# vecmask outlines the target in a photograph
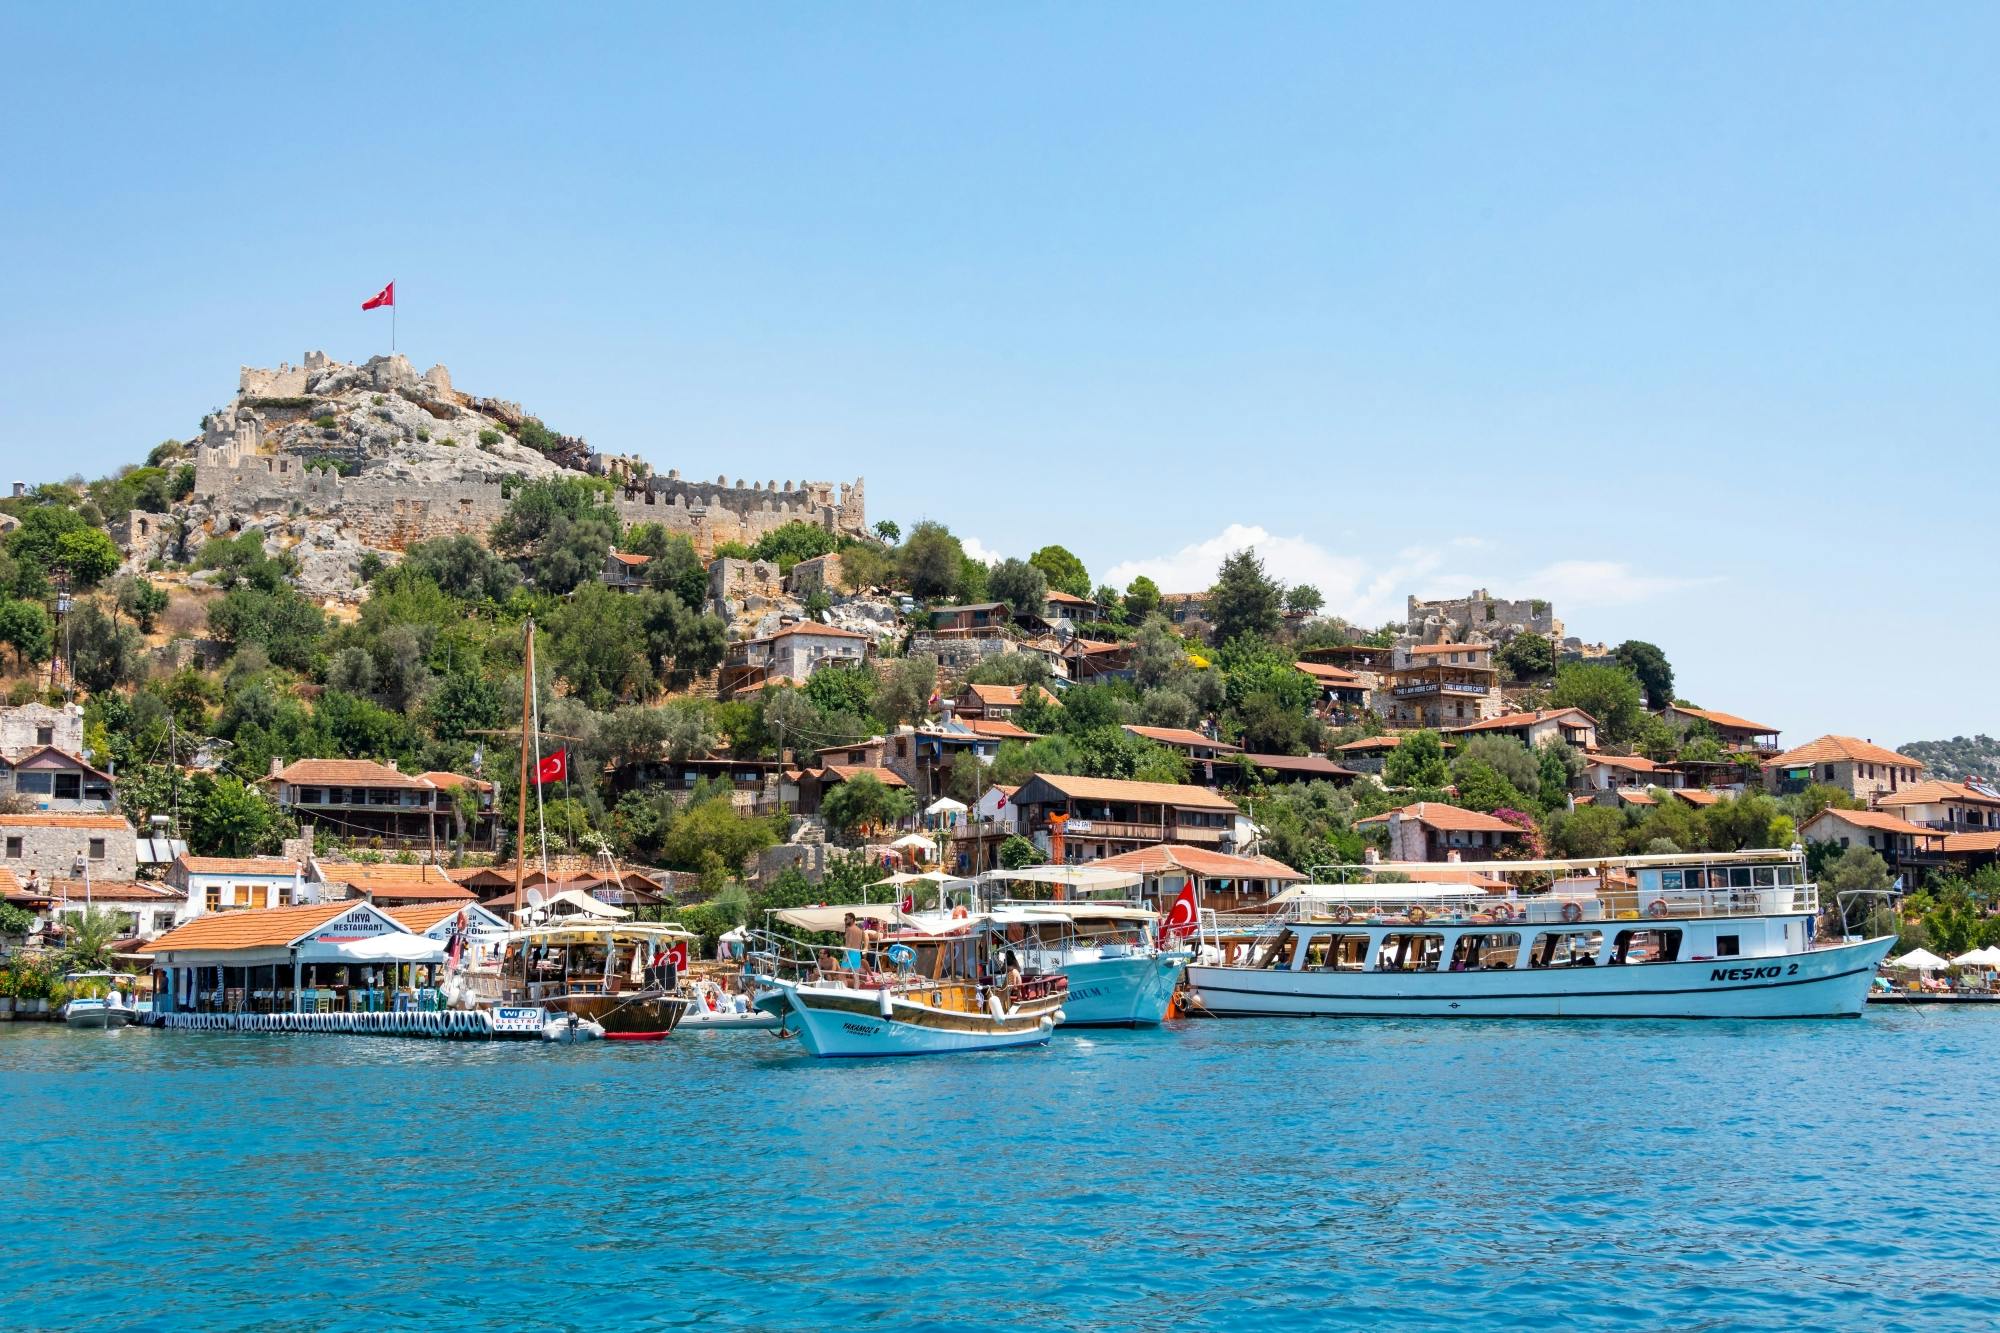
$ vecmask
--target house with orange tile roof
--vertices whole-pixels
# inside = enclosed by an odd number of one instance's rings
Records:
[[[0,866],[22,875],[35,871],[43,880],[74,875],[79,860],[87,863],[91,877],[128,882],[136,876],[138,850],[135,830],[125,818],[118,814],[33,812],[29,813],[0,813]]]
[[[1356,828],[1384,828],[1388,837],[1387,859],[1400,862],[1455,861],[1487,861],[1523,844],[1527,831],[1494,816],[1437,802],[1420,802],[1357,821]]]
[[[1951,833],[2000,831],[2000,790],[1982,784],[1929,779],[1879,798],[1875,802],[1877,809],[1887,810],[1924,827]]]
[[[613,550],[607,552],[605,565],[599,576],[600,581],[614,590],[622,592],[636,592],[645,590],[647,567],[652,559],[651,555]]]
[[[205,914],[137,947],[164,976],[156,1007],[165,1012],[296,1012],[315,1008],[386,1009],[399,979],[434,984],[445,954],[445,944],[414,930],[374,903],[359,899],[326,901],[276,908]]]
[[[1946,853],[1946,834],[1918,825],[1885,810],[1846,810],[1829,807],[1799,827],[1800,840],[1809,843],[1833,843],[1843,848],[1866,847],[1878,852],[1895,869],[1908,872],[1941,865]],[[1916,887],[1913,878],[1907,886]]]
[[[1465,740],[1477,735],[1497,735],[1516,740],[1533,751],[1545,742],[1560,741],[1582,751],[1595,750],[1597,743],[1597,720],[1581,708],[1561,708],[1502,714],[1450,729],[1450,734]]]
[[[37,701],[22,704],[0,707],[0,758],[10,758],[49,747],[71,754],[81,754],[84,749],[84,725],[81,705],[51,706]]]
[[[456,808],[450,794],[419,774],[403,773],[394,761],[385,764],[363,759],[303,759],[287,764],[273,757],[268,774],[258,782],[281,807],[292,812],[315,833],[323,832],[343,842],[390,850],[424,851],[433,855],[450,845]],[[497,837],[497,820],[488,822],[489,838]],[[490,841],[471,850],[493,851]]]
[[[1658,716],[1677,733],[1683,735],[1692,730],[1712,731],[1724,750],[1773,756],[1779,752],[1779,729],[1729,713],[1674,703],[1660,710]]]
[[[1176,727],[1160,727],[1127,724],[1122,728],[1127,734],[1177,752],[1187,760],[1190,780],[1199,785],[1212,787],[1233,786],[1240,780],[1241,770],[1238,759],[1242,751],[1240,746],[1218,740],[1205,732]]]
[[[1012,720],[1023,705],[1028,690],[1032,689],[1046,706],[1060,708],[1062,703],[1054,694],[1040,687],[967,683],[950,706],[952,714],[961,719]]]
[[[488,852],[498,850],[499,814],[496,807],[497,785],[489,781],[452,772],[426,771],[418,776],[443,793],[440,804],[451,813],[451,843],[465,851]]]
[[[1334,663],[1311,660],[1302,655],[1295,663],[1296,669],[1313,681],[1318,693],[1313,710],[1321,719],[1337,726],[1349,724],[1370,708],[1374,682],[1365,680],[1354,671]]]
[[[1766,790],[1778,795],[1800,791],[1811,785],[1838,786],[1866,803],[1893,794],[1920,781],[1925,765],[1920,761],[1859,738],[1829,734],[1765,761],[1761,766]]]
[[[1643,756],[1591,753],[1584,756],[1585,763],[1581,781],[1586,790],[1609,791],[1628,786],[1656,786],[1670,788],[1680,785],[1679,775],[1670,768]]]
[[[296,861],[274,857],[203,857],[181,854],[170,866],[165,880],[184,895],[176,923],[186,923],[206,913],[265,909],[295,905],[317,899],[318,893],[309,891],[310,882],[304,868]]]
[[[362,863],[323,861],[315,859],[314,866],[318,878],[329,890],[328,897],[364,898],[386,905],[475,901],[477,895],[460,884],[443,869],[435,864]]]
[[[1012,799],[1023,831],[1051,858],[1068,863],[1083,863],[1164,842],[1179,843],[1233,852],[1248,822],[1231,799],[1201,786],[1037,773],[1023,783]]]

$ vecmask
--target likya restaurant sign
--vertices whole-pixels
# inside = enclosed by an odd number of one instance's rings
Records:
[[[393,933],[398,929],[394,923],[369,906],[361,905],[341,915],[320,928],[312,937],[316,941],[334,943],[342,941]]]

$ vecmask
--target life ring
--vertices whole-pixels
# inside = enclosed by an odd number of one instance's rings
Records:
[[[1500,903],[1494,905],[1489,911],[1495,921],[1503,923],[1512,921],[1515,916],[1515,910],[1508,903]]]
[[[1670,910],[1668,905],[1664,899],[1656,899],[1647,907],[1648,915],[1654,918],[1661,918],[1666,916]]]
[[[1573,901],[1564,902],[1561,912],[1562,921],[1573,924],[1581,921],[1583,916],[1583,909],[1580,903]]]
[[[1410,924],[1421,925],[1428,919],[1428,914],[1422,906],[1414,905],[1409,908],[1407,915]]]
[[[1341,904],[1334,909],[1333,918],[1336,923],[1346,925],[1352,921],[1354,914],[1351,908],[1345,904]]]
[[[967,919],[969,916],[969,911],[965,906],[962,905],[952,908],[951,915],[952,919],[959,920]]]

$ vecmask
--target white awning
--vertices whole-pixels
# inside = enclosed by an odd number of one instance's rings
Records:
[[[774,913],[777,920],[798,929],[815,932],[838,931],[844,929],[845,915],[852,913],[859,920],[880,925],[894,925],[902,920],[900,909],[893,903],[820,905],[780,909]]]
[[[398,932],[387,932],[381,934],[341,940],[309,940],[298,946],[297,957],[303,963],[365,964],[444,961],[445,946],[442,942],[423,935]]]
[[[965,804],[948,797],[941,797],[925,808],[924,814],[933,815],[945,813],[966,813],[969,809]]]
[[[916,833],[911,833],[895,840],[888,845],[895,848],[917,850],[936,850],[936,841],[933,837]]]
[[[1984,948],[1973,950],[1954,957],[1950,961],[1953,966],[1968,966],[1990,968],[2000,967],[2000,947],[1989,946]]]
[[[1945,959],[1920,947],[1888,962],[1886,966],[1906,970],[1930,971],[1944,969],[1950,965]]]
[[[1105,892],[1139,885],[1144,880],[1140,874],[1129,871],[1107,869],[1086,865],[1045,865],[1013,870],[996,870],[987,872],[982,878],[987,880],[1038,883],[1063,886],[1081,892]]]
[[[1391,882],[1375,884],[1343,885],[1297,885],[1287,888],[1269,900],[1275,904],[1302,901],[1336,903],[1373,903],[1485,897],[1488,891],[1478,885],[1466,883],[1436,883]]]

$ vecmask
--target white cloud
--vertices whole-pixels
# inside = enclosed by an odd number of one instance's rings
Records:
[[[1443,546],[1412,545],[1379,557],[1338,553],[1304,536],[1278,536],[1259,526],[1237,523],[1206,539],[1158,556],[1123,562],[1108,570],[1106,580],[1122,590],[1137,575],[1148,575],[1166,592],[1194,592],[1210,587],[1222,559],[1240,550],[1255,549],[1270,575],[1286,584],[1310,583],[1324,594],[1326,611],[1358,624],[1373,625],[1404,617],[1407,596],[1461,596],[1478,587],[1490,587],[1503,596],[1546,598],[1566,617],[1570,610],[1631,604],[1684,588],[1719,582],[1716,578],[1671,577],[1643,573],[1622,562],[1573,560],[1553,562],[1534,572],[1518,575],[1490,568],[1462,569],[1466,561],[1490,559],[1490,543],[1478,538],[1453,538]]]
[[[966,556],[990,567],[999,563],[1005,556],[986,547],[976,537],[962,536],[959,541]]]
[[[1644,573],[1623,562],[1571,560],[1555,562],[1517,580],[1525,595],[1543,598],[1555,604],[1559,614],[1567,615],[1569,610],[1628,605],[1648,601],[1666,593],[1723,582],[1719,576],[1683,577]]]

